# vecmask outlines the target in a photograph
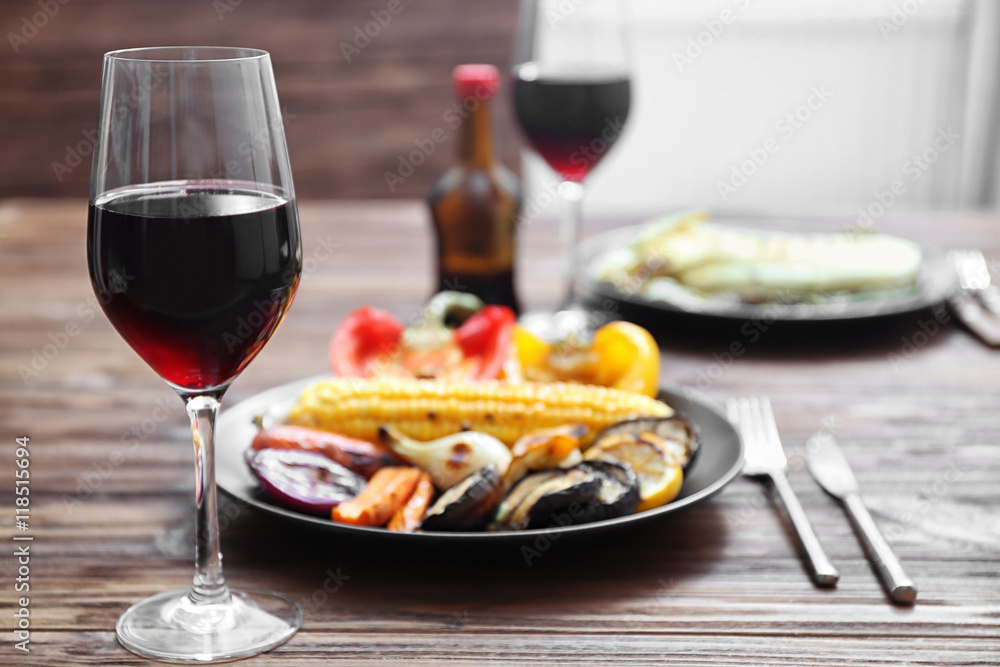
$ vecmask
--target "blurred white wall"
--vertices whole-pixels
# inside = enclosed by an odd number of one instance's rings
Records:
[[[856,216],[862,209],[881,215],[909,210],[995,206],[1000,188],[997,122],[1000,2],[990,0],[631,0],[629,24],[633,75],[633,106],[623,138],[587,181],[586,214],[651,214],[687,207],[704,207],[721,212],[831,213]],[[524,173],[530,196],[555,177],[534,155],[525,154]]]

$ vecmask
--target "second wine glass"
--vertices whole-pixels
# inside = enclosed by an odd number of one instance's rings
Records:
[[[620,0],[593,0],[580,4],[549,0],[522,0],[512,71],[514,83],[514,107],[519,124],[532,147],[556,173],[560,181],[559,191],[565,201],[565,210],[561,227],[561,241],[565,294],[563,308],[574,305],[572,261],[580,233],[585,179],[618,141],[629,113],[631,101],[631,84],[626,54],[624,2]]]

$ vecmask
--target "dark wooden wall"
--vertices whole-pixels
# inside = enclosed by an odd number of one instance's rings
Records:
[[[374,19],[370,12],[385,10],[390,0],[67,0],[0,0],[0,117],[4,156],[0,163],[0,196],[83,196],[88,192],[90,156],[77,166],[70,151],[87,150],[96,122],[102,53],[119,48],[164,45],[224,45],[262,48],[271,52],[286,125],[298,197],[366,198],[422,196],[454,156],[453,133],[442,117],[452,102],[449,70],[462,62],[488,62],[506,70],[516,23],[516,0],[399,0],[403,9],[348,63],[340,44],[353,41],[355,29]],[[383,174],[398,167],[398,156],[410,152],[437,127],[448,131],[449,140],[391,192]],[[496,135],[505,164],[516,169],[518,138],[506,94],[494,103]],[[39,3],[49,2],[59,10],[46,20]],[[29,37],[14,50],[9,33]],[[43,24],[36,32],[25,28],[24,18]]]

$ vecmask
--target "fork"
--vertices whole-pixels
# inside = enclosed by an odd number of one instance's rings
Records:
[[[981,250],[975,249],[971,250],[953,250],[948,253],[956,272],[962,289],[978,298],[991,313],[1000,316],[1000,289],[995,285],[991,285],[991,278],[985,258]]]
[[[780,440],[769,399],[765,397],[736,398],[727,400],[728,417],[738,428],[745,447],[744,475],[759,478],[770,478],[779,495],[794,528],[813,580],[817,585],[827,587],[836,586],[840,575],[823,550],[804,511],[786,477],[787,461]]]

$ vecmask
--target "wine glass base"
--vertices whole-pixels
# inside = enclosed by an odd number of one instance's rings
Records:
[[[562,340],[572,334],[584,339],[589,338],[596,327],[604,321],[597,323],[601,315],[592,313],[577,305],[570,305],[561,310],[553,311],[532,311],[524,314],[518,319],[518,323],[537,336],[550,343]]]
[[[285,642],[302,626],[302,611],[295,602],[279,594],[261,591],[247,592],[232,592],[230,599],[224,603],[196,604],[189,597],[189,589],[181,589],[151,596],[133,605],[117,620],[116,631],[119,642],[128,650],[141,656],[179,663],[204,663],[228,661],[264,652]]]

